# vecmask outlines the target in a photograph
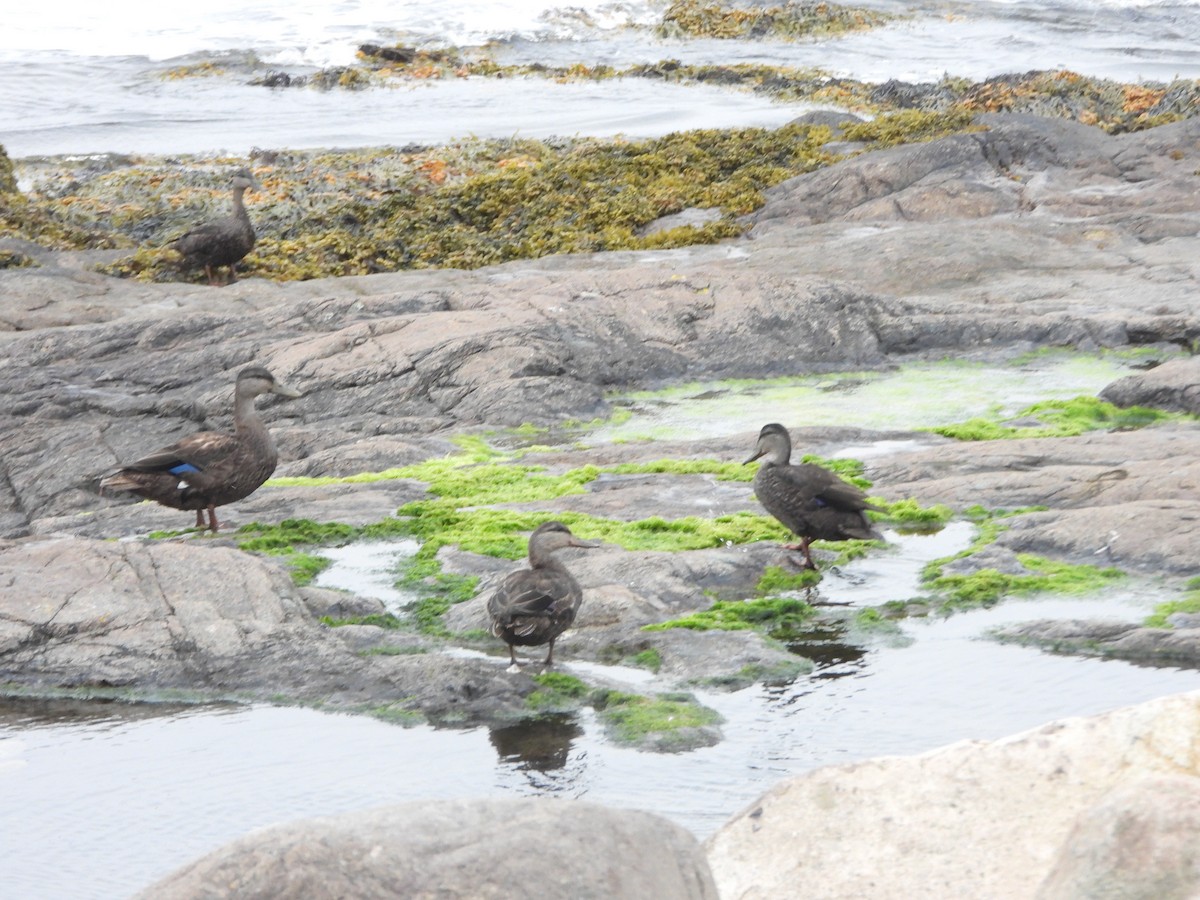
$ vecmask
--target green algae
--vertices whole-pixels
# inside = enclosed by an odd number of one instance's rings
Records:
[[[642,630],[651,632],[679,628],[698,631],[719,630],[757,630],[777,639],[786,639],[810,623],[816,615],[815,609],[806,601],[785,597],[771,597],[732,601],[717,600],[709,608],[676,619],[642,626]]]
[[[870,501],[877,506],[881,507],[881,511],[868,513],[872,521],[894,525],[900,533],[928,533],[940,530],[954,517],[953,509],[943,504],[935,504],[931,506],[923,506],[914,498],[906,498],[890,501],[871,496]]]
[[[723,721],[719,713],[701,704],[688,694],[667,694],[651,697],[609,690],[593,692],[592,700],[601,721],[610,737],[620,742],[651,747],[657,750],[680,751],[714,743],[717,737],[711,730]]]
[[[677,475],[712,474],[717,480],[747,482],[752,481],[756,469],[749,468],[739,462],[720,461],[707,459],[696,459],[678,460],[665,459],[638,463],[626,463],[603,467],[597,471],[613,474],[668,474]]]
[[[1196,420],[1196,416],[1183,413],[1174,413],[1138,406],[1121,408],[1095,397],[1080,396],[1071,399],[1042,401],[1024,408],[1008,421],[1033,420],[1037,424],[1008,424],[988,418],[976,417],[961,423],[926,429],[932,432],[958,440],[967,441],[1076,436],[1089,431],[1102,430],[1109,431],[1137,429],[1167,421]]]
[[[647,669],[655,673],[660,672],[663,661],[660,651],[656,648],[651,647],[636,654],[628,658],[628,664],[637,667]]]
[[[319,620],[324,624],[331,627],[339,627],[349,625],[365,625],[377,627],[389,630],[399,630],[405,627],[403,620],[390,613],[382,613],[359,616],[343,617],[322,616]]]
[[[419,655],[429,653],[429,648],[420,646],[410,645],[386,645],[364,649],[358,652],[359,656],[398,656]]]
[[[540,714],[571,712],[577,710],[586,702],[591,690],[586,683],[576,677],[562,673],[547,672],[532,676],[539,687],[525,698],[525,704],[527,708]]]
[[[330,522],[320,523],[306,519],[286,519],[277,524],[249,523],[240,527],[235,534],[239,548],[251,552],[291,552],[298,545],[318,546],[334,543],[346,543],[358,534],[355,527],[341,523]]]
[[[1143,624],[1147,627],[1160,628],[1172,628],[1167,618],[1174,613],[1200,613],[1200,577],[1190,579],[1184,586],[1184,596],[1178,599],[1167,601],[1156,605],[1152,614],[1145,619]]]
[[[1039,593],[1079,594],[1097,590],[1125,576],[1124,572],[1115,568],[1055,561],[1029,554],[1017,554],[1017,559],[1027,572],[1022,574],[1003,573],[993,569],[982,569],[969,574],[943,574],[926,583],[945,598],[944,608],[970,608],[991,606],[1006,596]]]
[[[993,568],[985,568],[969,573],[948,573],[944,570],[949,563],[970,557],[992,543],[1007,527],[1003,520],[1027,512],[1037,511],[1043,507],[1033,507],[1012,511],[986,511],[976,506],[967,512],[976,520],[976,534],[969,547],[950,557],[931,561],[922,569],[921,582],[933,591],[935,599],[943,611],[991,606],[1007,596],[1026,595],[1038,593],[1079,594],[1098,590],[1126,576],[1121,569],[1057,561],[1026,553],[1014,554],[1024,571],[1018,572],[1001,572]]]
[[[820,574],[813,570],[807,569],[797,573],[786,570],[779,566],[768,566],[763,572],[755,587],[756,596],[763,597],[775,596],[783,593],[799,591],[805,591],[817,585],[821,579]]]

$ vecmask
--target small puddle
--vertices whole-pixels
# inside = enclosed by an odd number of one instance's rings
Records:
[[[363,597],[379,599],[388,611],[398,615],[405,606],[420,598],[415,593],[403,590],[396,586],[400,561],[416,554],[420,544],[413,540],[367,541],[352,543],[341,547],[321,549],[320,555],[331,560],[331,564],[314,578],[313,586],[346,590]]]

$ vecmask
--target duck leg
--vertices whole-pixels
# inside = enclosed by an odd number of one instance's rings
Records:
[[[515,645],[509,644],[510,656],[510,666],[505,670],[509,673],[514,674],[521,672],[521,668],[515,654]]]
[[[784,549],[791,550],[799,550],[803,553],[805,560],[805,569],[818,570],[812,558],[809,547],[811,539],[807,537],[802,537],[799,543],[794,544],[784,545]]]
[[[196,519],[195,528],[201,528],[205,527],[203,511],[197,508],[196,513]]]
[[[553,659],[552,659],[554,643],[555,638],[551,638],[549,642],[547,656],[544,662],[544,666],[548,668],[553,666]]]
[[[219,524],[215,512],[215,506],[210,504],[207,508],[208,518],[208,527],[214,534],[219,530]]]

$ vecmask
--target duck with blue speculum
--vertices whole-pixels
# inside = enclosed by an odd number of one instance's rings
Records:
[[[813,540],[840,541],[852,539],[882,540],[882,535],[873,528],[866,511],[883,511],[871,503],[861,489],[821,466],[811,463],[791,464],[791,440],[788,431],[779,423],[770,423],[761,428],[754,454],[743,464],[763,459],[753,481],[754,491],[762,507],[801,539],[798,544],[784,545],[785,549],[803,551],[806,569],[817,569],[811,555],[810,545]]]
[[[510,652],[510,672],[520,671],[514,647],[549,644],[544,666],[553,666],[554,642],[574,621],[582,600],[582,588],[560,560],[553,555],[556,551],[568,547],[595,548],[597,543],[578,539],[562,522],[550,521],[542,524],[531,535],[528,542],[529,568],[512,572],[506,577],[487,602],[487,609],[491,622],[491,633],[508,644]]]
[[[171,445],[155,451],[104,476],[100,482],[101,494],[106,490],[129,492],[171,508],[196,511],[196,528],[207,528],[215,533],[220,529],[215,508],[246,498],[260,487],[274,471],[277,464],[277,450],[269,432],[255,409],[256,398],[269,392],[289,399],[301,396],[299,392],[278,382],[268,370],[260,366],[249,366],[239,372],[236,380],[234,408],[234,429],[233,433],[208,431],[192,434]]]

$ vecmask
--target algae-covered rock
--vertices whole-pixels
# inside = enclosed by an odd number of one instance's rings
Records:
[[[6,151],[3,145],[0,145],[0,194],[9,194],[17,192],[17,187],[13,164]]]

